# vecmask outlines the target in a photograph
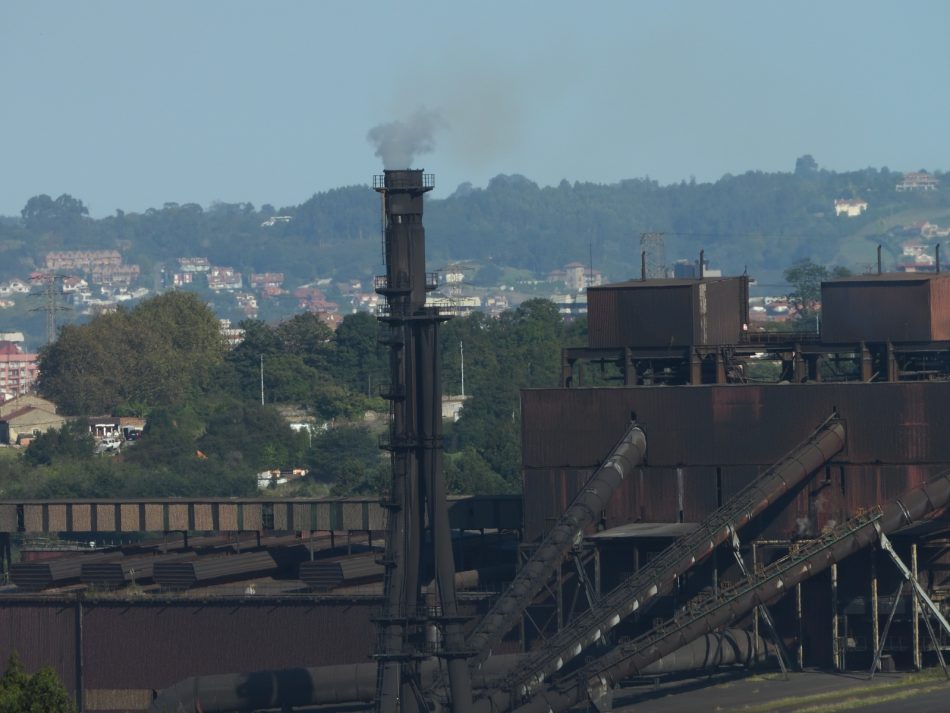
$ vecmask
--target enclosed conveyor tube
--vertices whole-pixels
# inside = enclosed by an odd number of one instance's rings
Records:
[[[665,656],[640,670],[639,675],[650,676],[697,671],[706,671],[725,666],[751,666],[765,661],[775,650],[774,646],[761,637],[742,629],[727,629],[722,631],[710,633]]]
[[[780,598],[798,584],[873,543],[878,537],[877,527],[886,534],[909,524],[950,503],[950,471],[946,471],[926,484],[907,493],[884,507],[851,519],[815,540],[808,543],[736,586],[721,590],[718,596],[699,598],[690,603],[688,613],[628,643],[615,648],[568,679],[548,684],[544,692],[516,709],[516,713],[559,713],[587,698],[596,700],[607,695],[618,682],[640,671],[667,654],[680,648],[706,633],[727,625],[759,605],[768,604]],[[489,702],[485,698],[477,710],[511,710],[518,700],[501,701],[499,695]]]
[[[259,671],[250,673],[208,675],[184,679],[161,691],[149,707],[149,713],[236,713],[270,709],[293,710],[299,707],[328,706],[345,706],[372,703],[376,696],[378,667],[375,662],[317,667]],[[483,687],[505,670],[510,669],[520,655],[497,656],[472,676],[474,686]],[[432,686],[440,672],[438,662],[429,659],[420,666],[421,683],[425,687]]]
[[[599,519],[611,496],[623,481],[643,460],[646,449],[646,437],[640,427],[634,422],[568,507],[490,610],[474,629],[467,642],[468,649],[474,652],[480,662],[490,655],[491,650],[516,623],[532,599],[543,587],[555,571],[559,563],[585,529]]]
[[[559,670],[588,647],[598,642],[604,634],[629,616],[672,589],[678,578],[693,566],[707,558],[715,548],[730,538],[733,531],[737,531],[834,457],[845,446],[846,434],[844,424],[833,414],[805,440],[711,514],[696,530],[680,538],[646,565],[608,593],[592,607],[547,641],[542,648],[528,656],[507,678],[503,688],[516,691],[523,696],[530,696],[548,676]]]
[[[221,674],[187,678],[163,690],[149,708],[149,713],[230,713],[260,709],[323,706],[347,706],[372,703],[376,692],[377,666],[374,662],[309,668],[297,668],[239,674]],[[655,675],[736,665],[748,666],[765,659],[768,650],[767,643],[759,637],[757,646],[753,644],[753,636],[744,630],[730,629],[702,637],[642,670],[642,675]],[[523,656],[518,653],[493,657],[473,675],[473,685],[483,688],[498,680],[499,675],[513,667]],[[421,672],[424,686],[433,684],[438,673],[437,665],[431,661],[423,664]]]

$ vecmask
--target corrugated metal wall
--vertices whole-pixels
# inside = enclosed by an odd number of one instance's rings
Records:
[[[668,346],[683,347],[693,343],[694,308],[693,284],[668,284],[664,281],[642,283],[650,287],[626,284],[588,289],[589,347],[638,346]]]
[[[69,691],[76,690],[76,635],[77,611],[74,603],[36,600],[10,600],[0,605],[0,658],[4,667],[11,652],[16,650],[28,672],[34,672],[44,666],[52,666]]]
[[[737,344],[742,338],[742,324],[748,321],[747,308],[741,301],[745,293],[742,276],[701,280],[666,280],[634,281],[588,289],[589,347],[622,347],[680,348],[695,345]]]
[[[822,341],[829,343],[884,342],[925,342],[950,339],[950,332],[947,315],[950,310],[950,281],[946,276],[926,275],[896,277],[892,275],[872,276],[822,283]]]
[[[950,383],[849,383],[845,384],[747,385],[526,390],[522,392],[523,462],[526,468],[587,468],[595,466],[623,434],[633,412],[646,430],[648,442],[647,461],[650,466],[704,465],[769,465],[802,440],[837,407],[849,430],[845,454],[838,459],[853,463],[877,463],[950,462],[950,391]]]
[[[170,499],[149,501],[136,499],[88,501],[28,501],[0,503],[0,532],[121,532],[186,530],[193,531],[249,531],[262,530],[383,531],[386,527],[386,511],[377,498],[362,497],[330,500],[308,499],[276,499],[260,501],[244,499],[178,501]],[[520,497],[514,496],[457,496],[449,499],[450,526],[457,529],[518,529],[521,521]],[[18,509],[22,511],[22,528],[18,522]]]
[[[370,617],[379,611],[381,600],[372,598],[274,599],[205,599],[200,601],[170,598],[156,601],[89,599],[82,602],[83,678],[88,713],[146,707],[152,689],[160,689],[189,676],[369,661],[375,644],[375,629]],[[77,679],[78,609],[76,599],[5,597],[0,598],[0,656],[4,661],[15,648],[29,672],[50,664],[70,691],[75,692]],[[487,602],[463,603],[460,614],[472,617],[487,610]]]
[[[748,386],[658,387],[530,390],[522,393],[526,540],[535,540],[566,507],[593,469],[623,433],[633,411],[644,426],[648,439],[646,465],[625,481],[608,506],[604,525],[611,527],[634,521],[697,522],[801,441],[837,407],[849,430],[846,449],[805,487],[790,497],[787,507],[760,526],[764,536],[781,537],[813,535],[825,526],[896,496],[950,465],[950,387],[950,383],[902,383],[898,384],[829,384]]]
[[[818,473],[808,484],[787,496],[783,509],[770,511],[756,529],[762,537],[784,539],[816,536],[824,527],[840,523],[858,511],[889,500],[924,482],[930,477],[950,466],[945,464],[899,466],[895,465],[843,465],[835,464]],[[745,466],[714,469],[704,467],[662,468],[647,467],[638,469],[614,494],[605,513],[602,526],[609,528],[633,522],[699,522],[719,506],[718,490],[721,482],[723,502],[768,466],[757,467]],[[531,542],[543,534],[583,486],[590,472],[564,469],[533,469],[525,472],[525,539]]]
[[[371,617],[380,604],[372,600],[334,603],[294,602],[218,602],[208,600],[197,604],[180,601],[158,606],[99,603],[86,604],[84,625],[85,687],[97,689],[124,688],[161,688],[188,676],[253,670],[367,661],[375,641],[375,632]]]
[[[933,341],[950,341],[950,279],[943,278],[931,281],[930,308]]]

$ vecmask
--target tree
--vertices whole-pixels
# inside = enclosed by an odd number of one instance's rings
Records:
[[[459,453],[450,455],[445,459],[444,471],[446,484],[448,491],[454,494],[487,495],[513,492],[517,490],[512,484],[493,471],[485,459],[481,457],[474,448],[468,447]]]
[[[330,485],[334,495],[358,494],[378,491],[381,471],[387,465],[379,449],[377,441],[368,430],[360,426],[338,426],[318,435],[313,441],[309,464],[310,474],[313,479]]]
[[[18,654],[15,650],[9,656],[6,669],[0,679],[0,713],[17,713],[23,709],[23,692],[29,680],[29,675],[25,672]]]
[[[333,339],[333,331],[315,314],[309,311],[297,314],[279,324],[276,330],[276,335],[280,341],[283,350],[292,354],[300,356],[309,362],[311,366],[321,367],[325,366],[325,355]]]
[[[39,392],[59,405],[62,412],[70,415],[110,413],[121,407],[144,412],[154,406],[182,404],[190,396],[210,385],[211,376],[223,359],[226,348],[215,315],[192,293],[171,292],[145,301],[130,311],[123,310],[96,317],[87,324],[64,326],[57,341],[41,350],[39,362],[41,374],[37,387]]]
[[[806,154],[797,159],[795,165],[795,175],[800,177],[815,174],[818,170],[818,165],[814,158],[810,154]]]
[[[804,319],[814,315],[815,308],[821,297],[821,282],[828,277],[828,271],[826,267],[815,263],[809,258],[805,258],[788,267],[784,272],[785,279],[793,289],[788,296],[790,301],[798,305],[800,318]]]
[[[38,436],[31,442],[24,455],[26,462],[33,466],[40,465],[49,465],[59,459],[88,459],[92,457],[94,452],[94,441],[85,422],[81,421],[69,421],[59,429],[51,429]]]
[[[88,210],[81,200],[76,199],[67,194],[63,194],[53,201],[49,195],[43,194],[29,199],[21,214],[26,228],[31,231],[39,233],[52,232],[60,232],[75,227],[76,223],[89,214]]]
[[[74,713],[75,709],[73,701],[51,667],[42,668],[30,678],[23,692],[23,698],[21,710],[25,713]]]
[[[15,650],[9,657],[7,667],[0,681],[0,713],[75,713],[76,708],[73,701],[51,667],[44,667],[31,676],[25,671]]]
[[[379,327],[376,319],[367,312],[345,315],[334,336],[335,348],[331,367],[334,380],[341,382],[353,391],[371,396],[374,388],[388,379],[388,359],[378,340]]]

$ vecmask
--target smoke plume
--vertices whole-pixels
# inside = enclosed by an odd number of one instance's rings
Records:
[[[447,127],[446,121],[438,111],[421,108],[404,121],[398,120],[378,125],[368,131],[367,138],[376,147],[375,155],[381,158],[385,169],[406,169],[411,167],[414,156],[433,151],[435,144],[434,137],[436,132]]]

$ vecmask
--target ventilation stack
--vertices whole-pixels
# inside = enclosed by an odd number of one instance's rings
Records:
[[[422,220],[424,194],[434,187],[433,176],[420,170],[386,170],[383,175],[374,177],[374,189],[382,195],[383,205],[386,275],[375,278],[375,289],[388,301],[380,318],[390,350],[391,382],[381,394],[390,401],[390,428],[383,446],[391,453],[392,483],[385,500],[388,511],[383,612],[377,621],[379,640],[377,646],[378,675],[376,703],[379,713],[419,713],[426,708],[420,697],[421,685],[419,663],[433,654],[444,659],[448,671],[452,711],[462,713],[471,709],[471,684],[454,583],[454,565],[443,474],[441,411],[441,364],[438,355],[438,326],[447,319],[435,308],[425,307],[425,294],[436,287],[435,275],[425,273],[425,235]],[[423,584],[435,580],[439,604],[427,607]]]

